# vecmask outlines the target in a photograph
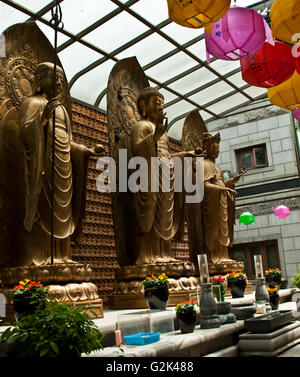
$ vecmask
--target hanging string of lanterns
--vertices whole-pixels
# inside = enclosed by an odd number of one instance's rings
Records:
[[[167,0],[168,5],[169,17],[171,20],[180,25],[191,28],[201,28],[206,27],[210,25],[225,15],[229,8],[232,0]]]
[[[272,31],[263,17],[253,9],[234,6],[230,8],[230,0],[167,0],[170,19],[180,25],[192,28],[205,28],[205,38],[208,64],[210,61],[210,55],[223,60],[240,60],[242,76],[243,80],[251,85],[267,89],[269,99],[271,103],[282,108],[293,111],[293,116],[300,121],[300,0],[275,0],[271,8],[270,15]],[[284,219],[290,215],[290,209],[283,204],[272,209],[277,218]],[[238,219],[240,224],[249,225],[255,222],[255,216],[249,212],[243,212]],[[293,50],[289,44],[295,44]]]

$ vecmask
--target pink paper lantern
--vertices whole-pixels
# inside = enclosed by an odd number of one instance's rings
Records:
[[[294,118],[300,121],[300,108],[295,110],[294,109],[293,114]]]
[[[263,17],[252,9],[234,6],[235,7],[230,8],[224,17],[212,24],[212,30],[210,34],[206,29],[205,36],[208,64],[210,60],[208,55],[210,55],[223,60],[238,60],[249,55],[253,54],[261,48],[266,41],[274,46],[275,41],[273,40],[271,30]]]
[[[273,208],[274,213],[277,218],[282,219],[283,219],[289,216],[290,214],[290,209],[287,207],[283,205],[280,205],[275,208],[275,209]]]

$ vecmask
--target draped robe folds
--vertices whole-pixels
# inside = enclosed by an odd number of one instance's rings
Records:
[[[170,256],[170,240],[173,238],[182,239],[183,227],[183,192],[174,192],[174,168],[171,154],[169,148],[168,138],[166,134],[161,137],[156,144],[154,138],[155,126],[149,121],[145,120],[133,123],[131,134],[131,147],[133,156],[139,156],[145,158],[148,168],[148,188],[147,192],[137,191],[137,215],[139,224],[140,232],[138,236],[140,239],[140,248],[136,262],[136,264],[149,263],[154,263],[158,260],[167,262],[173,259]],[[159,177],[155,176],[155,172],[151,167],[151,157],[165,158],[167,162],[167,166],[170,165],[170,173],[168,173],[168,169],[160,168]],[[151,180],[159,179],[159,188],[158,192],[151,192]],[[162,178],[169,180],[170,186],[169,192],[163,192],[162,187]],[[164,158],[160,162],[164,165]]]
[[[52,152],[53,124],[52,117],[44,127],[41,120],[43,111],[47,103],[47,99],[40,95],[36,95],[25,100],[22,105],[20,116],[20,131],[25,150],[25,172],[26,190],[24,227],[27,233],[26,247],[27,265],[44,265],[50,262],[51,246],[50,239],[51,235],[52,181]],[[69,117],[64,107],[60,105],[55,109],[54,178],[54,236],[55,242],[54,259],[55,263],[70,262],[72,255],[70,244],[70,235],[78,241],[80,235],[81,223],[85,207],[85,187],[88,159],[83,151],[87,148],[73,142]]]
[[[228,195],[226,191],[222,190],[214,189],[210,184],[222,187],[234,188],[232,179],[224,182],[221,171],[218,165],[209,159],[204,159],[204,185],[205,189],[204,198],[202,205],[202,216],[204,240],[204,249],[207,254],[209,262],[218,263],[224,260],[228,259],[228,247],[232,245],[233,237],[233,228],[235,220],[235,203]]]

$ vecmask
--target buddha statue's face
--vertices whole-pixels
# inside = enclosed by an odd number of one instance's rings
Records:
[[[48,99],[52,99],[54,96],[54,70],[49,68],[42,78],[40,78],[40,82],[41,92],[45,94]],[[62,70],[58,67],[57,66],[56,79],[56,96],[60,95],[62,91],[62,86],[64,78],[64,75]]]
[[[215,142],[211,144],[208,150],[208,157],[213,160],[215,160],[219,155],[219,143],[217,142]]]
[[[144,103],[145,117],[146,118],[150,120],[155,124],[163,122],[162,121],[163,117],[164,99],[158,95],[154,95],[149,98],[148,103]]]

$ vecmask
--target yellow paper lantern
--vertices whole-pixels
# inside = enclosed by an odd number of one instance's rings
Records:
[[[295,43],[298,41],[298,37],[294,35],[300,33],[300,0],[275,0],[271,8],[270,13],[270,17],[273,35],[275,38],[288,43]]]
[[[167,0],[168,2],[169,18],[176,23],[183,26],[191,28],[201,28],[206,27],[210,25],[224,16],[228,10],[231,4],[231,0]]]
[[[295,71],[291,78],[284,82],[278,85],[268,89],[268,96],[271,103],[279,107],[292,111],[300,107],[300,75]]]

